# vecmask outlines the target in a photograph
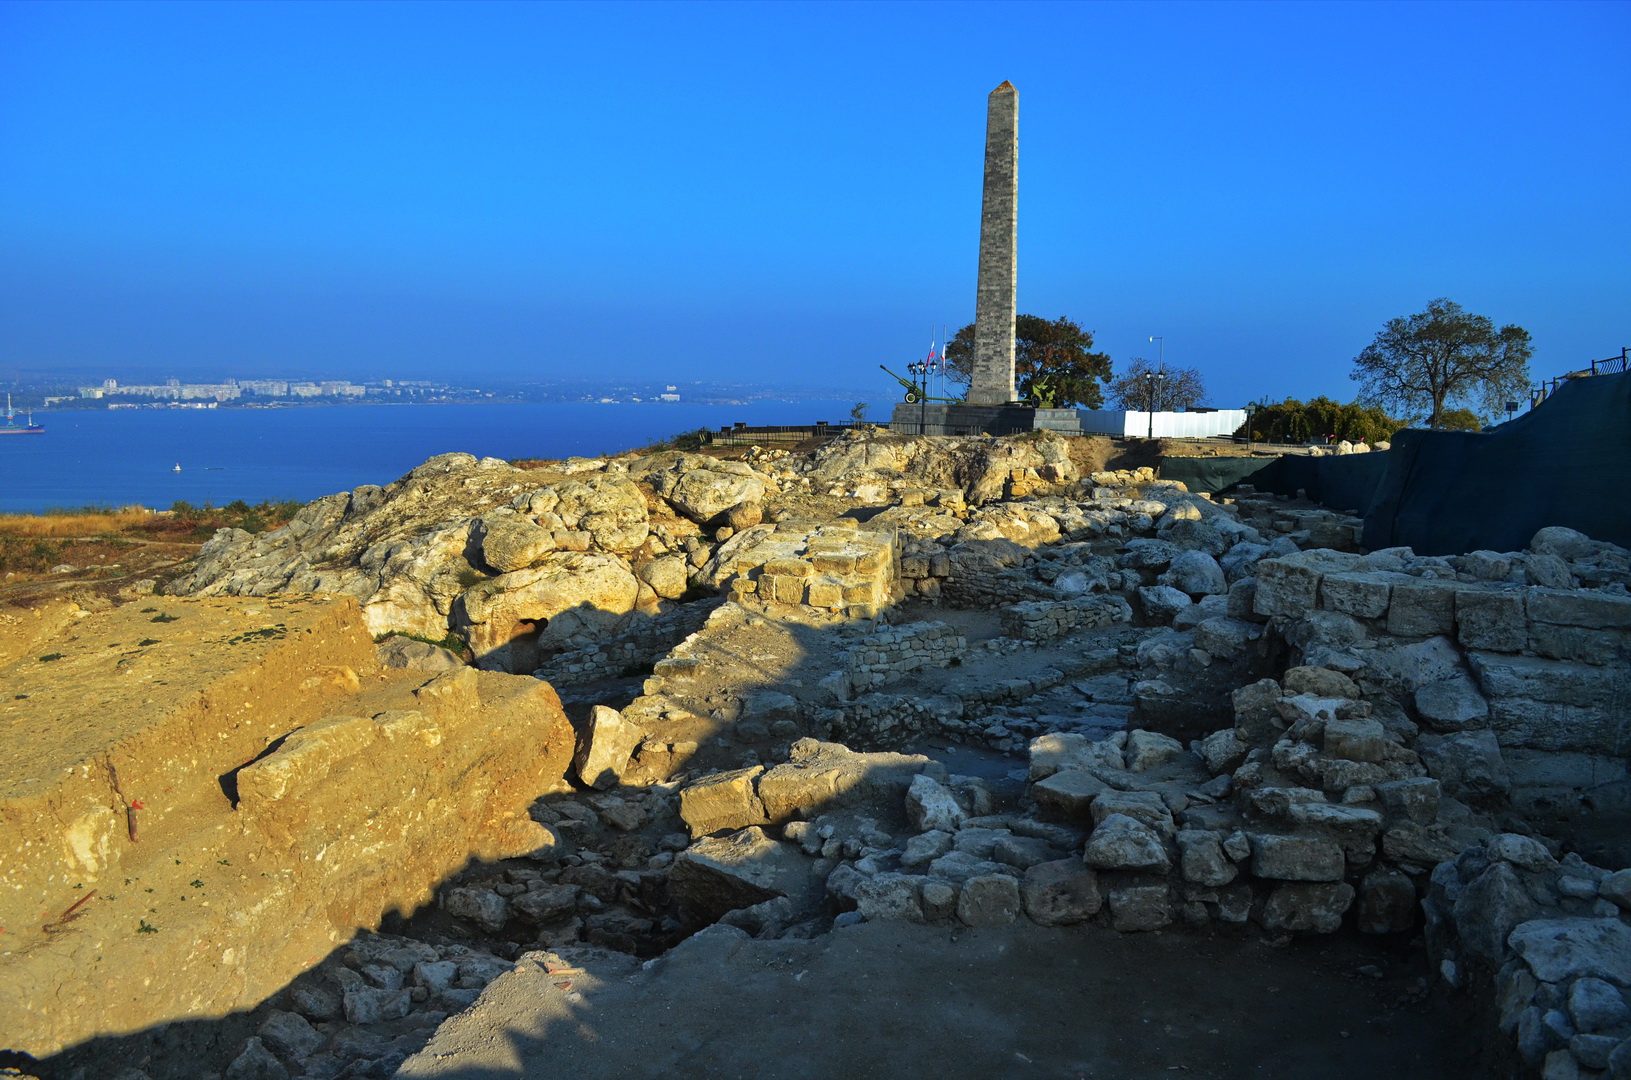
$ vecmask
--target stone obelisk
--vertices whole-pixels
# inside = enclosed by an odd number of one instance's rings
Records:
[[[1006,80],[989,94],[978,272],[973,368],[967,402],[972,405],[1003,405],[1015,400],[1015,349],[1017,225],[1017,89]]]

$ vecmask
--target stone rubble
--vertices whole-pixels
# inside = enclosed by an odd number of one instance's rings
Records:
[[[362,599],[374,625],[440,637],[453,627],[489,662],[584,686],[650,668],[635,699],[617,711],[600,705],[580,735],[578,775],[588,791],[541,800],[533,818],[561,842],[530,865],[473,870],[441,891],[440,913],[499,950],[595,946],[650,956],[715,920],[763,937],[807,936],[862,919],[982,926],[1028,919],[1044,927],[1093,923],[1131,934],[1173,927],[1256,933],[1276,942],[1351,926],[1368,935],[1423,933],[1447,985],[1475,995],[1527,1070],[1548,1077],[1631,1076],[1631,870],[1607,871],[1570,850],[1583,814],[1631,821],[1627,710],[1631,687],[1631,553],[1563,529],[1541,529],[1526,551],[1425,557],[1403,548],[1364,553],[1353,517],[1249,491],[1218,502],[1139,470],[1078,470],[1063,438],[1036,438],[965,439],[847,436],[810,455],[755,450],[743,463],[671,453],[584,463],[543,486],[503,463],[437,458],[391,487],[321,500],[287,537],[218,536],[179,590],[343,589]],[[388,974],[287,1010],[330,1039],[338,1017],[434,1007],[462,967],[437,951],[393,987]],[[1013,755],[1018,777],[961,775],[914,749],[930,740]],[[291,1067],[310,1040],[295,1020],[278,1020],[242,1055]],[[798,642],[797,679],[737,646],[771,627]],[[389,509],[409,495],[433,505],[437,524]],[[977,640],[961,613],[990,612],[993,632]],[[466,488],[455,513],[442,483]]]

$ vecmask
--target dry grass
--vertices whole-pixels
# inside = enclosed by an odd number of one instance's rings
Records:
[[[37,515],[0,514],[0,534],[25,537],[80,537],[121,531],[149,522],[154,514],[145,507],[131,506],[115,510]]]

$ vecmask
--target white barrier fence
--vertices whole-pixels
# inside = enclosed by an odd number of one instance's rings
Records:
[[[1082,432],[1086,434],[1103,434],[1121,437],[1137,437],[1149,435],[1171,438],[1202,438],[1231,435],[1247,421],[1246,410],[1220,409],[1207,411],[1161,412],[1152,413],[1132,410],[1077,410]]]

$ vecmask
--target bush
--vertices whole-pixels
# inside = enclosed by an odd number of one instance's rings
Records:
[[[710,428],[699,428],[692,431],[680,433],[642,448],[640,452],[649,453],[668,451],[694,452],[711,444],[712,432]]]
[[[1251,441],[1298,444],[1341,440],[1372,443],[1390,440],[1406,422],[1388,417],[1380,408],[1363,406],[1358,403],[1341,404],[1321,395],[1305,403],[1289,398],[1281,403],[1265,406],[1256,411],[1249,421]],[[1247,437],[1246,424],[1234,433],[1239,437]]]

